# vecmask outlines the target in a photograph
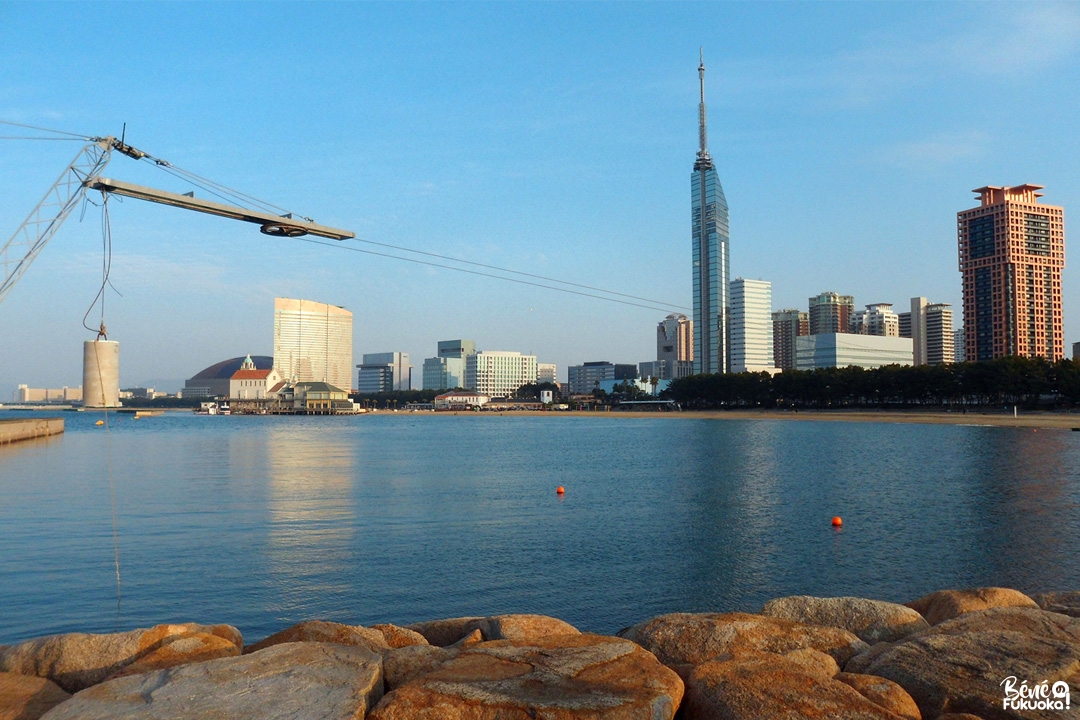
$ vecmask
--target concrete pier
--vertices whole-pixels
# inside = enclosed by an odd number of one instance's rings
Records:
[[[30,418],[28,419],[12,419],[0,420],[0,445],[36,438],[59,434],[64,432],[64,420],[60,418]]]

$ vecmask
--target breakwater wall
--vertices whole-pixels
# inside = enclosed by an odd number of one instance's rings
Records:
[[[756,613],[669,613],[629,626],[613,636],[584,633],[560,619],[535,614],[447,618],[406,625],[376,624],[367,627],[315,620],[298,623],[250,645],[231,625],[171,624],[104,635],[78,633],[38,638],[0,648],[0,717],[24,720],[215,720],[219,718],[347,718],[374,720],[529,720],[675,720],[809,720],[1048,720],[1076,716],[1080,680],[1080,592],[1047,593],[1030,597],[1014,589],[992,587],[937,591],[905,605],[863,598],[795,596],[770,600]]]
[[[31,418],[27,419],[10,419],[0,420],[0,445],[59,434],[64,432],[64,420],[60,418]]]

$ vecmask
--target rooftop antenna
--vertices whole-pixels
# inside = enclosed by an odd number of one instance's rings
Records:
[[[705,67],[703,61],[703,49],[699,47],[699,80],[700,92],[699,115],[699,140],[700,148],[697,154],[698,158],[705,159],[709,158],[707,147],[706,114],[706,109],[704,97],[704,81]]]

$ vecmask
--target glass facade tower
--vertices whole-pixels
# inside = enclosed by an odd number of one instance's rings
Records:
[[[694,370],[695,374],[728,372],[730,365],[729,325],[729,230],[728,207],[719,178],[707,149],[706,120],[704,97],[704,65],[701,61],[699,68],[700,101],[699,108],[699,149],[691,178],[692,196],[693,310],[694,334]]]

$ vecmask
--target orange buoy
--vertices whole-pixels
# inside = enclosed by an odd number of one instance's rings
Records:
[[[834,516],[831,522],[832,526],[837,527],[841,527],[843,523],[842,519],[838,516]]]
[[[558,486],[556,492],[558,495],[562,495],[566,492],[563,486]]]
[[[96,427],[97,426],[101,426],[104,425],[104,421],[103,420],[99,420],[95,422]]]

